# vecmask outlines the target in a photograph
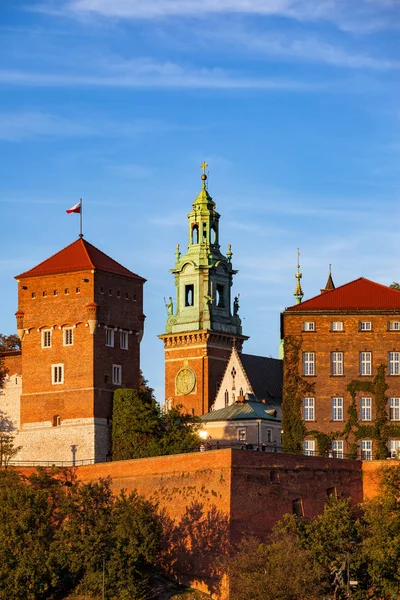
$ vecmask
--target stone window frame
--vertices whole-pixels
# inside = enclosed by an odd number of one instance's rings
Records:
[[[391,376],[396,376],[400,375],[400,352],[398,351],[390,351],[388,354],[388,375]]]
[[[303,420],[306,421],[315,421],[315,397],[304,397],[303,400]]]
[[[359,354],[360,372],[360,376],[371,376],[372,372],[372,352],[370,351],[361,351]]]
[[[106,337],[105,341],[105,345],[108,347],[114,347],[114,341],[115,343],[114,334],[114,328],[105,326],[105,337]]]
[[[335,351],[331,352],[331,375],[334,376],[343,376],[344,374],[344,353],[341,351]]]
[[[74,345],[74,338],[73,327],[65,327],[63,330],[63,346],[70,346]]]
[[[52,364],[51,367],[52,381],[52,385],[56,385],[63,384],[64,382],[64,364],[62,363],[58,363],[56,364]]]
[[[344,401],[343,397],[338,397],[336,396],[331,398],[332,414],[332,421],[343,421],[344,405]]]
[[[315,376],[315,352],[303,352],[303,375],[306,376]]]
[[[122,366],[117,364],[113,364],[112,367],[112,381],[113,385],[122,385]]]
[[[52,347],[52,338],[53,332],[51,328],[48,328],[41,330],[41,346],[43,349]]]
[[[120,348],[124,350],[129,350],[129,332],[125,330],[122,330],[118,333],[120,333]]]
[[[303,454],[306,456],[313,456],[316,454],[315,447],[315,440],[313,440],[307,439],[303,441]]]
[[[361,397],[360,400],[360,421],[372,421],[372,397]]]

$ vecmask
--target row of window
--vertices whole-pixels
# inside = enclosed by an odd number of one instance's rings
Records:
[[[64,364],[52,364],[51,367],[52,385],[60,384],[64,384],[65,374]],[[114,364],[112,367],[112,383],[115,385],[122,385],[122,369],[121,365]]]
[[[54,289],[52,294],[46,290],[45,290],[41,292],[41,297],[47,297],[48,295],[59,296],[59,291]],[[70,288],[64,288],[64,295],[70,295]],[[116,298],[121,298],[121,294],[120,290],[116,290]],[[31,298],[34,299],[38,296],[36,292],[31,292]],[[113,296],[113,290],[109,287],[108,292],[108,296]],[[75,294],[80,294],[80,287],[75,287]],[[125,299],[128,300],[130,299],[129,293],[127,291],[125,294]],[[100,291],[101,294],[105,294],[104,288],[101,286]],[[136,294],[132,295],[132,300],[136,301]]]
[[[52,348],[53,329],[46,329],[41,332],[42,333],[41,340],[42,348]],[[74,341],[74,327],[63,328],[63,346],[69,346],[73,345]],[[119,345],[121,349],[125,350],[129,350],[129,335],[127,331],[119,331]],[[106,330],[106,346],[114,347],[115,341],[115,329],[106,327],[105,332]]]
[[[343,421],[344,417],[344,401],[343,397],[331,397],[331,419],[334,421]],[[372,397],[361,397],[360,400],[359,415],[361,421],[372,421]],[[307,397],[303,399],[303,419],[306,421],[315,421],[316,402],[314,397]],[[393,421],[400,421],[400,398],[396,397],[391,397],[389,400],[389,419]]]
[[[71,294],[70,293],[70,289],[69,288],[65,288],[64,290],[64,294],[67,295]],[[42,297],[47,297],[48,295],[47,291],[46,290],[41,292]],[[31,294],[31,298],[34,299],[36,298],[36,292],[32,292]],[[75,288],[75,293],[78,294],[80,294],[80,288],[78,287]],[[58,290],[53,290],[53,296],[58,296]]]
[[[330,367],[332,376],[344,376],[344,353],[336,351],[331,353]],[[372,375],[372,352],[368,351],[359,353],[359,374],[362,376],[368,376]],[[303,375],[308,376],[316,376],[316,354],[313,352],[303,352]],[[388,375],[400,375],[400,352],[396,351],[388,352]]]
[[[360,458],[363,460],[372,460],[372,440],[364,439],[366,440],[360,440]],[[344,440],[336,440],[332,442],[331,451],[332,458],[344,459]],[[317,454],[315,440],[304,440],[303,447],[304,454],[313,456]],[[400,440],[389,440],[389,447],[390,455],[393,459],[399,457],[400,447]]]
[[[344,322],[340,321],[335,321],[330,323],[330,330],[338,332],[339,331],[344,331]],[[359,331],[372,331],[372,321],[359,321]],[[316,326],[315,322],[309,321],[303,323],[303,331],[314,332],[316,331]],[[387,324],[387,329],[390,331],[400,331],[400,321],[389,321]]]

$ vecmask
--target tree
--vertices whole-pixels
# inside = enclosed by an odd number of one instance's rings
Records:
[[[0,334],[0,352],[4,352],[16,350],[20,350],[21,348],[21,342],[19,338],[16,334],[11,334],[8,336],[3,335],[5,334]]]
[[[13,334],[7,336],[0,334],[0,389],[3,387],[4,381],[7,374],[7,370],[4,364],[4,360],[1,354],[2,352],[6,352],[12,350],[18,350],[21,348],[21,344],[20,340],[17,335]]]
[[[295,535],[287,533],[274,533],[264,544],[255,537],[246,538],[241,542],[239,550],[225,562],[230,578],[231,600],[242,600],[246,598],[253,600],[263,600],[270,598],[276,600],[312,600],[320,598],[320,583],[321,569],[313,563],[311,553],[301,547]]]
[[[63,597],[71,591],[97,597],[101,595],[104,569],[107,597],[122,600],[136,598],[147,600],[150,593],[150,576],[160,552],[162,532],[162,522],[153,504],[136,494],[113,496],[109,479],[87,484],[79,483],[71,470],[59,471],[39,470],[27,479],[13,470],[1,470],[0,475],[0,597],[12,600],[30,600]]]
[[[397,282],[393,282],[389,287],[396,290],[400,290],[400,284]]]
[[[198,435],[199,421],[194,417],[182,412],[182,407],[176,407],[164,413],[154,398],[153,390],[142,376],[142,381],[139,391],[125,388],[116,390],[114,396],[112,430],[113,460],[122,460],[147,457],[193,451],[200,443]]]

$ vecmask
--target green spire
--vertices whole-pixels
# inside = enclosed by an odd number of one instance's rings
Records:
[[[168,314],[166,333],[186,331],[205,330],[218,331],[233,334],[241,334],[241,321],[239,317],[237,308],[233,307],[231,300],[231,290],[233,275],[237,272],[233,269],[231,261],[232,255],[230,245],[227,258],[221,253],[219,241],[219,223],[220,215],[216,210],[216,206],[207,189],[207,176],[205,172],[208,163],[202,163],[203,172],[201,176],[202,187],[200,192],[192,204],[192,209],[188,216],[188,246],[186,254],[181,254],[179,246],[175,253],[175,268],[170,271],[175,275],[176,297],[174,314]]]
[[[297,281],[294,293],[294,296],[296,300],[296,304],[297,304],[301,303],[304,295],[302,290],[301,283],[302,274],[300,271],[300,253],[298,248],[297,250],[297,258],[298,256],[297,265],[297,272],[295,275]]]

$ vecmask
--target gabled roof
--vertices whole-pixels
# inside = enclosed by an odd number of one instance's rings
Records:
[[[261,419],[271,421],[279,421],[279,419],[274,415],[275,411],[262,402],[251,401],[247,401],[243,403],[236,402],[233,404],[224,408],[214,411],[212,411],[200,417],[201,421],[235,421]]]
[[[278,359],[271,358],[247,354],[239,354],[239,358],[256,397],[259,400],[270,398],[276,399],[280,401],[282,397],[283,375],[283,361]]]
[[[285,309],[290,312],[307,311],[358,310],[400,310],[400,291],[388,287],[362,277],[331,290],[325,292],[301,303]]]
[[[107,255],[82,238],[75,241],[52,256],[30,270],[16,276],[16,279],[60,273],[89,270],[99,270],[117,274],[143,281],[146,280],[127,269]]]

